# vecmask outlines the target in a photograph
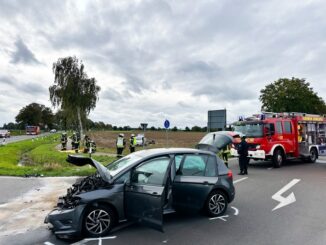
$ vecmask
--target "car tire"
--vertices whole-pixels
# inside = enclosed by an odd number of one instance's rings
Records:
[[[213,217],[220,216],[220,215],[224,214],[227,209],[228,203],[226,195],[221,191],[217,190],[213,190],[209,195],[205,204],[205,210],[208,216]]]
[[[104,236],[110,232],[114,225],[115,221],[115,214],[113,210],[109,206],[99,205],[98,206],[90,207],[85,213],[83,221],[83,228],[87,237],[99,237]]]
[[[273,165],[275,168],[279,168],[283,165],[284,159],[284,155],[282,150],[281,149],[277,149],[274,151],[273,158]]]

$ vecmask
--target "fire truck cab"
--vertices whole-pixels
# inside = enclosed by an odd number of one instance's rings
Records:
[[[249,145],[248,157],[257,160],[272,160],[274,167],[281,167],[284,162],[288,159],[301,159],[307,162],[315,162],[319,155],[326,155],[325,135],[326,127],[326,116],[301,113],[296,113],[292,112],[288,113],[276,113],[266,112],[251,117],[242,119],[232,124],[233,130],[239,137],[235,137],[231,150],[231,155],[238,156],[237,151],[237,147],[240,141],[240,136],[244,134]]]

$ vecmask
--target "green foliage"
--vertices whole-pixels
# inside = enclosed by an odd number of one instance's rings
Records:
[[[18,124],[20,124],[21,128],[25,126],[26,125],[32,125],[43,126],[48,125],[51,129],[53,123],[54,117],[52,112],[50,108],[46,107],[43,105],[36,103],[31,103],[21,109],[15,119]]]
[[[59,106],[63,112],[62,116],[66,119],[66,123],[72,124],[78,122],[81,126],[81,119],[85,122],[86,118],[90,111],[95,108],[98,97],[98,92],[100,91],[100,87],[96,85],[96,81],[95,78],[88,78],[88,77],[84,70],[84,65],[75,57],[68,57],[64,58],[60,58],[57,62],[53,64],[53,71],[55,76],[54,85],[49,87],[50,97],[53,106]]]
[[[305,81],[305,79],[294,78],[290,79],[286,78],[281,78],[266,86],[262,91],[261,89],[261,94],[259,98],[262,103],[261,111],[282,112],[300,112],[321,114],[326,113],[326,106],[324,100],[315,93],[308,82]]]

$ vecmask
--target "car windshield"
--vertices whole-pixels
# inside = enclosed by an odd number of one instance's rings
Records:
[[[135,154],[131,154],[129,155],[124,157],[111,163],[106,166],[109,171],[111,176],[113,177],[114,176],[123,170],[127,168],[142,157]]]
[[[263,124],[260,122],[252,123],[254,122],[249,123],[243,122],[238,122],[234,124],[233,125],[233,130],[242,133],[248,137],[262,137],[263,135]]]

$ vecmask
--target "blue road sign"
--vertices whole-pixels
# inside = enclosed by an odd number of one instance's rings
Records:
[[[165,128],[168,129],[170,125],[170,122],[167,120],[165,120],[164,125]]]

